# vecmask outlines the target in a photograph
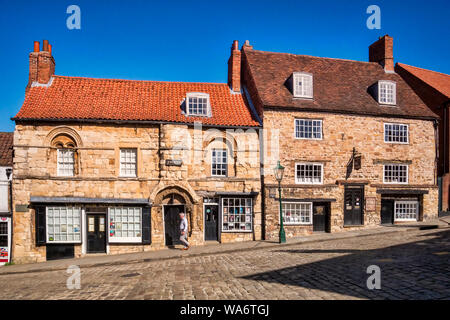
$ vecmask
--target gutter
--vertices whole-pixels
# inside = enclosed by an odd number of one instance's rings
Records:
[[[110,124],[177,124],[181,125],[194,126],[196,122],[182,122],[170,121],[148,120],[120,120],[98,119],[88,119],[66,118],[62,119],[46,118],[21,118],[13,117],[9,119],[16,122],[61,122],[68,123],[66,122],[85,123]],[[200,122],[203,127],[222,128],[241,128],[250,129],[259,128],[263,125],[248,126],[234,125],[227,125],[205,124]]]

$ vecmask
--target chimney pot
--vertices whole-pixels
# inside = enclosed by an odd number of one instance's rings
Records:
[[[232,50],[239,50],[238,47],[238,40],[235,40],[233,41]]]
[[[52,53],[52,45],[50,44],[48,44],[48,51],[51,55]]]
[[[43,40],[43,51],[47,51],[47,52],[49,51],[48,47],[49,43],[48,40]]]
[[[34,52],[39,52],[40,50],[40,45],[39,41],[34,41]]]

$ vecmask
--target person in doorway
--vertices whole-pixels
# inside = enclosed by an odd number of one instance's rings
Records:
[[[180,227],[180,233],[181,233],[180,237],[180,241],[184,244],[184,248],[181,250],[188,250],[190,247],[188,240],[187,242],[188,232],[188,222],[185,216],[185,214],[184,212],[180,212],[180,220],[181,218]]]

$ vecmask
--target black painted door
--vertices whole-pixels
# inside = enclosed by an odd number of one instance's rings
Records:
[[[181,241],[179,239],[181,234],[180,231],[180,225],[181,219],[180,221],[179,213],[184,211],[184,205],[165,205],[164,208],[164,215],[165,237],[165,241],[166,245],[172,245],[181,244]]]
[[[363,209],[363,202],[364,188],[359,186],[346,186],[344,193],[344,225],[361,225],[363,220],[362,221]]]
[[[394,200],[386,199],[382,199],[381,204],[381,224],[392,224],[394,219]]]
[[[87,230],[88,228],[87,237],[87,253],[106,253],[106,223],[105,225],[106,216],[102,214],[96,214],[94,215],[87,215]]]
[[[218,205],[205,205],[205,240],[213,240],[217,241],[218,239]]]
[[[321,204],[314,204],[313,207],[313,231],[316,232],[323,232],[327,231],[328,211],[328,205],[324,203],[319,203]]]

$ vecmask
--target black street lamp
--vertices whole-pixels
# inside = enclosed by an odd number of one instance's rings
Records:
[[[274,171],[275,177],[278,182],[279,195],[280,215],[280,226],[279,239],[279,243],[284,243],[286,242],[286,238],[285,233],[283,222],[282,201],[281,198],[281,182],[283,178],[285,168],[281,165],[279,160],[277,164],[277,165],[274,169]]]

